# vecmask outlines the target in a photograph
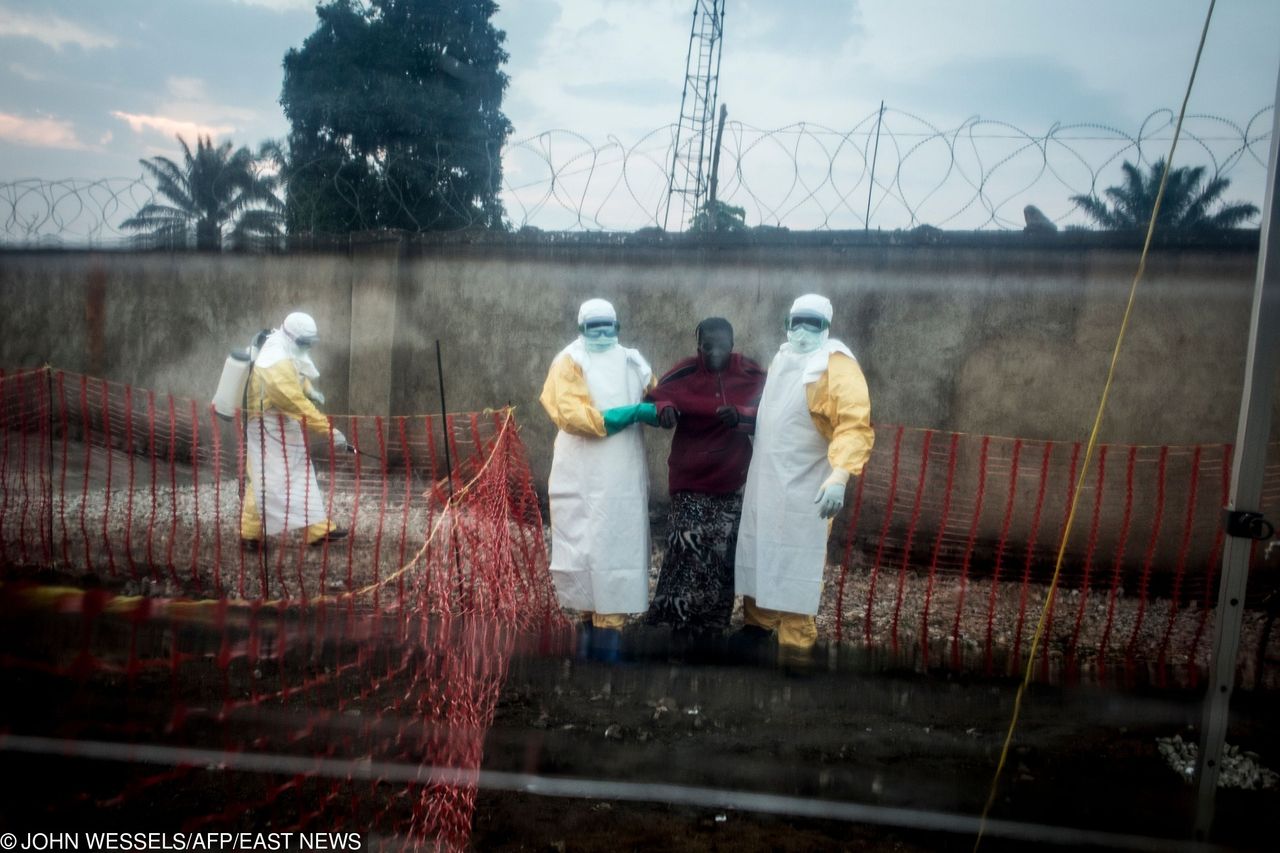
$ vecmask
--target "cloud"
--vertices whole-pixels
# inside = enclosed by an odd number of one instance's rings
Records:
[[[89,146],[80,141],[71,122],[63,119],[41,118],[27,118],[7,113],[0,113],[0,139],[23,146],[53,148],[68,150],[88,150]]]
[[[670,80],[659,78],[567,84],[562,88],[569,94],[587,99],[609,101],[642,106],[668,106],[677,102],[678,94]]]
[[[593,38],[602,36],[609,33],[614,32],[617,28],[604,18],[597,18],[586,25],[578,29],[574,34],[574,38]]]
[[[547,43],[547,37],[562,14],[560,6],[555,0],[515,0],[515,2],[502,2],[493,20],[494,25],[507,33],[505,46],[510,54],[508,69],[534,65],[539,61]]]
[[[238,130],[245,124],[250,124],[260,118],[258,111],[238,105],[218,103],[211,99],[205,80],[198,77],[172,76],[166,79],[165,84],[169,97],[166,101],[152,105],[149,109],[176,121],[183,121],[204,126],[213,126],[213,122],[236,122],[231,128]]]
[[[831,54],[842,48],[849,39],[861,32],[859,3],[848,0],[814,0],[793,6],[770,0],[742,0],[726,13],[725,30],[725,43],[757,50],[793,55],[797,53],[820,53]]]
[[[233,0],[238,5],[261,7],[276,12],[311,11],[316,7],[318,0]]]
[[[194,77],[175,77],[167,78],[166,85],[171,96],[183,100],[203,100],[207,97],[205,84],[202,79]]]
[[[8,70],[15,75],[29,82],[42,82],[48,79],[47,75],[16,62],[11,62],[8,66]]]
[[[1006,55],[956,59],[922,70],[918,76],[898,81],[889,97],[890,104],[910,110],[919,110],[938,120],[962,112],[1021,125],[1028,131],[1037,132],[1056,121],[1067,123],[1085,121],[1120,124],[1126,118],[1116,93],[1101,90],[1090,84],[1078,70],[1057,59],[1037,56]]]
[[[36,40],[59,51],[66,45],[74,45],[84,49],[114,48],[118,43],[115,37],[90,30],[80,25],[56,16],[42,16],[28,15],[0,8],[0,37],[27,38]]]
[[[135,133],[143,133],[149,131],[155,131],[170,137],[177,135],[190,139],[201,136],[219,137],[229,135],[238,128],[231,125],[211,125],[163,116],[133,114],[121,111],[112,111],[111,115],[127,123]]]
[[[173,155],[174,151],[173,146],[168,147],[152,144],[146,144],[143,149],[147,157],[162,156],[169,157]]]

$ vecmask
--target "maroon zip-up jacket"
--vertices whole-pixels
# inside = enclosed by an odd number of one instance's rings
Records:
[[[731,353],[729,362],[719,375],[707,369],[701,353],[676,364],[645,398],[657,406],[659,412],[673,406],[679,413],[668,462],[670,492],[688,491],[710,494],[727,494],[735,492],[745,484],[752,451],[750,435],[754,432],[757,410],[767,374],[756,362],[737,353]],[[734,406],[741,417],[735,428],[726,427],[716,415],[716,408],[726,404]]]

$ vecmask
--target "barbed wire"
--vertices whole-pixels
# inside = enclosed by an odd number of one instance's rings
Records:
[[[1055,123],[1042,133],[1031,133],[1007,122],[975,116],[946,129],[909,112],[887,109],[869,114],[847,131],[805,122],[769,129],[728,121],[722,146],[719,201],[742,208],[746,225],[804,229],[909,229],[923,224],[946,229],[993,230],[1024,228],[1023,206],[1035,204],[1056,224],[1086,224],[1071,196],[1095,194],[1121,177],[1119,166],[1126,160],[1145,167],[1164,155],[1176,115],[1169,109],[1153,111],[1131,132],[1102,123]],[[601,146],[570,130],[553,130],[511,143],[504,154],[505,205],[512,224],[554,230],[625,231],[659,226],[668,188],[667,176],[674,126],[654,130],[628,146],[613,136]],[[1185,154],[1179,164],[1205,165],[1210,177],[1230,177],[1232,197],[1261,204],[1272,106],[1258,110],[1243,123],[1212,115],[1188,115],[1183,133]]]
[[[156,190],[141,176],[131,178],[75,179],[50,180],[35,178],[0,183],[0,245],[12,247],[46,247],[111,246],[127,242],[132,234],[121,228],[121,223],[134,215],[145,205],[157,199]]]
[[[799,230],[909,229],[924,225],[951,230],[1022,230],[1025,205],[1035,205],[1056,226],[1088,224],[1072,196],[1096,194],[1120,180],[1123,161],[1145,167],[1164,156],[1176,113],[1167,109],[1152,111],[1131,132],[1102,122],[1054,123],[1042,132],[1029,132],[1009,122],[975,115],[953,126],[942,126],[905,110],[875,109],[846,130],[804,121],[772,129],[728,121],[721,151],[718,201],[741,209],[745,226]],[[602,144],[572,130],[554,129],[510,142],[502,151],[503,183],[501,194],[508,227],[517,230],[625,232],[659,227],[669,191],[669,169],[675,124],[651,130],[629,144],[611,134]],[[138,244],[139,235],[121,225],[147,203],[166,201],[142,176],[98,179],[27,179],[0,183],[0,247],[110,247]],[[1265,106],[1243,121],[1207,114],[1187,115],[1179,165],[1205,165],[1209,178],[1230,178],[1229,199],[1262,204],[1273,106]],[[455,205],[449,227],[481,225],[479,207],[471,217]],[[388,179],[382,197],[399,200],[409,196]],[[306,210],[291,221],[307,222]]]

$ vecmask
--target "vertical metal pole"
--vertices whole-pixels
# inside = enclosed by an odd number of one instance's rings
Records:
[[[715,59],[716,66],[713,73],[714,86],[710,93],[710,105],[713,109],[718,100],[718,84],[722,61],[723,48],[725,0],[716,0],[713,4],[713,13],[715,17],[713,31]],[[721,128],[722,128],[725,113],[722,108],[721,115]],[[717,134],[715,145],[718,152],[719,138]]]
[[[718,173],[723,132],[727,116],[727,105],[721,104],[717,130],[715,134],[709,185],[709,197],[706,208],[708,215],[706,219],[707,230],[715,232],[717,223],[717,213]]]
[[[882,100],[878,115],[874,150],[870,176],[866,214],[864,218],[864,231],[869,231],[869,220],[876,167],[876,162],[878,158],[878,147],[884,109],[884,101]]]
[[[671,202],[671,198],[675,191],[675,178],[680,149],[680,133],[683,123],[685,103],[688,90],[688,68],[691,57],[694,37],[696,33],[699,7],[695,1],[692,19],[690,40],[687,54],[685,79],[683,84],[680,110],[673,147],[672,166],[671,166],[665,211],[663,216],[662,229],[667,231]]]
[[[52,367],[47,363],[44,368],[46,375],[46,397],[48,408],[48,482],[48,497],[47,532],[49,544],[49,558],[47,568],[52,568],[56,562],[55,551],[53,544],[54,518],[54,474],[55,470],[54,433],[56,426],[56,421],[54,416]]]
[[[451,433],[447,418],[447,413],[440,341],[436,339],[435,343],[441,406],[441,417],[442,431],[444,438],[444,448],[448,482],[448,488],[451,502],[454,495],[453,476],[450,448],[449,448]]]
[[[1261,229],[1248,352],[1230,489],[1228,510],[1259,512],[1274,383],[1280,349],[1280,275],[1280,194],[1278,187],[1277,153],[1280,149],[1280,78],[1279,74],[1268,167],[1268,179]],[[1215,797],[1229,715],[1229,702],[1234,683],[1249,559],[1254,540],[1228,535],[1224,549],[1211,662],[1210,678],[1204,703],[1196,774],[1197,798],[1194,832],[1197,840],[1207,840],[1213,824]]]

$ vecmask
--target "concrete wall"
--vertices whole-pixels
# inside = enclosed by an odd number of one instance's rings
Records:
[[[0,254],[0,364],[7,368],[49,365],[205,401],[213,396],[228,350],[246,346],[258,329],[280,325],[289,310],[306,310],[315,316],[323,337],[324,386],[335,412],[347,408],[352,264],[344,257],[312,257],[286,260],[262,256],[56,253],[38,254]]]
[[[734,322],[739,350],[766,364],[783,338],[782,321],[793,297],[812,290],[830,296],[837,311],[832,333],[849,343],[867,374],[876,422],[1043,439],[1083,439],[1091,424],[1137,260],[1133,253],[1114,251],[1061,252],[935,248],[742,248],[728,251],[673,249],[472,249],[456,247],[405,263],[397,317],[394,406],[401,412],[435,407],[434,339],[441,339],[450,408],[469,408],[512,402],[519,407],[537,476],[545,479],[554,431],[536,401],[549,360],[573,337],[577,305],[593,295],[608,298],[619,308],[623,343],[640,348],[659,372],[693,351],[693,330],[699,318],[719,314]],[[1249,252],[1174,252],[1153,258],[1137,304],[1104,424],[1103,440],[1155,444],[1233,441],[1238,413],[1255,259]],[[655,495],[665,492],[665,436],[649,433]]]
[[[13,253],[0,255],[0,366],[53,365],[204,400],[212,394],[228,347],[241,346],[258,327],[277,325],[290,309],[315,314],[323,337],[315,354],[332,412],[417,413],[439,410],[434,341],[441,341],[450,410],[517,405],[537,480],[545,482],[554,430],[536,402],[549,361],[573,336],[577,305],[593,295],[613,300],[622,320],[622,342],[640,348],[659,372],[694,349],[693,326],[704,316],[722,314],[735,324],[739,349],[766,364],[781,339],[784,313],[794,297],[810,290],[830,296],[837,310],[832,332],[852,346],[868,375],[875,421],[1033,438],[1074,439],[1087,435],[1136,263],[1136,251],[1102,248],[1021,248],[1016,245],[747,245],[708,247],[501,243],[411,245],[372,241],[339,253],[272,257],[140,254]],[[1234,441],[1256,255],[1250,248],[1162,251],[1151,259],[1110,402],[1103,440],[1157,444]],[[649,440],[655,496],[665,494],[666,435],[653,432]]]

